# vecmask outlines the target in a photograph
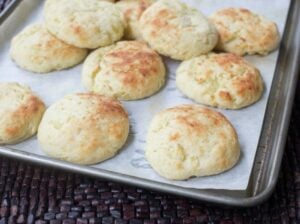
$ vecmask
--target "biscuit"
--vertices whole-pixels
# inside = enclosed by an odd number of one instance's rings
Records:
[[[45,110],[45,106],[43,102],[36,96],[34,94],[29,87],[15,83],[0,83],[0,144],[15,144],[20,142],[32,136],[36,133],[39,124],[43,114]]]
[[[137,41],[123,41],[111,46],[98,49],[88,56],[84,63],[82,75],[82,80],[85,87],[90,91],[117,98],[121,100],[134,100],[144,98],[152,95],[160,89],[165,84],[165,68],[161,58],[155,51],[148,47],[145,43]]]
[[[280,41],[280,37],[279,32],[275,23],[271,21],[260,15],[254,13],[246,9],[240,8],[226,8],[218,11],[210,16],[210,20],[214,23],[219,33],[220,38],[216,48],[217,50],[234,53],[239,55],[243,55],[247,54],[251,55],[255,54],[266,55],[278,47]]]
[[[196,105],[181,105],[161,112],[155,116],[150,125],[147,137],[146,150],[146,158],[155,171],[162,176],[168,179],[175,180],[182,180],[197,176],[197,177],[218,174],[232,168],[238,161],[240,153],[238,138],[234,128],[226,118],[221,114],[212,110]]]
[[[239,109],[247,106],[259,100],[264,90],[263,81],[259,71],[240,56],[229,53],[223,53],[219,54],[211,53],[210,54],[197,57],[184,62],[178,67],[176,78],[176,84],[183,94],[199,103],[205,104],[210,106],[228,109]]]
[[[156,1],[154,0],[121,0],[116,3],[116,5],[120,8],[123,13],[127,23],[127,28],[125,29],[124,38],[129,40],[138,39],[142,39],[142,36],[140,32],[139,24],[139,20],[144,11],[153,3]]]
[[[27,27],[18,34],[12,39],[10,52],[11,58],[15,61],[17,65],[26,70],[38,73],[45,73],[57,70],[60,70],[71,67],[79,63],[84,60],[87,55],[87,50],[78,48],[67,44],[58,39],[47,31],[43,24],[35,24]]]
[[[95,0],[71,0],[47,0],[45,4],[45,8],[44,12],[46,25],[49,31],[60,39],[71,45],[73,45],[82,48],[96,49],[96,48],[110,45],[122,38],[125,26],[126,26],[125,20],[122,13],[115,4],[103,1]]]
[[[198,11],[177,0],[160,0],[153,4],[145,11],[140,19],[140,26],[142,35],[144,40],[149,43],[152,48],[161,54],[179,60],[186,60],[206,53],[212,50],[218,42],[218,36],[216,28]]]
[[[48,108],[41,122],[38,132],[38,140],[44,152],[48,155],[54,158],[78,164],[88,165],[98,163],[114,156],[126,141],[129,131],[129,122],[127,113],[120,103],[116,100],[92,93],[84,93],[82,94],[74,94],[68,95]]]

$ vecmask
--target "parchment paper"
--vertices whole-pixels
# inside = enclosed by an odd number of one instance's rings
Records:
[[[130,115],[131,127],[131,133],[126,145],[117,156],[93,167],[100,168],[125,174],[189,188],[204,189],[204,188],[213,189],[243,190],[247,187],[260,135],[268,97],[274,73],[278,54],[278,50],[265,57],[255,56],[247,56],[246,59],[258,67],[264,79],[266,89],[261,100],[255,104],[244,109],[235,111],[225,110],[220,110],[232,123],[236,129],[238,134],[242,152],[240,160],[234,168],[222,174],[208,177],[195,178],[185,181],[168,181],[156,174],[150,167],[144,157],[145,138],[150,121],[156,113],[166,108],[182,104],[191,103],[195,102],[186,98],[176,89],[175,80],[175,72],[179,62],[168,59],[165,60],[169,71],[167,85],[157,94],[147,99],[131,102],[123,102]],[[82,64],[71,69],[42,75],[36,74],[19,69],[11,60],[8,53],[10,45],[10,39],[27,25],[35,22],[42,21],[42,11],[44,1],[36,0],[24,0],[15,11],[13,15],[0,27],[0,82],[15,81],[29,85],[44,101],[48,106],[65,95],[71,93],[86,91],[81,84],[81,74]],[[287,0],[272,0],[272,2],[263,0],[185,0],[185,2],[197,8],[205,14],[208,15],[220,8],[234,6],[247,8],[263,15],[277,23],[279,30],[282,36],[290,2]],[[38,144],[36,136],[24,142],[13,146],[13,148],[39,155],[44,155]]]

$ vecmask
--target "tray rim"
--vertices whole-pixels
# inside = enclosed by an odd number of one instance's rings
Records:
[[[121,174],[92,167],[77,165],[62,161],[17,150],[4,146],[0,146],[0,155],[6,156],[11,158],[56,168],[75,173],[78,173],[134,186],[172,194],[187,197],[198,200],[212,203],[232,206],[249,207],[262,203],[269,198],[275,188],[279,174],[280,166],[275,164],[281,164],[292,108],[300,65],[300,46],[291,46],[293,40],[295,40],[297,35],[300,37],[300,24],[296,22],[300,20],[300,1],[295,0],[291,0],[288,16],[277,62],[275,76],[276,77],[290,69],[287,76],[289,80],[288,84],[284,83],[280,77],[279,82],[280,89],[275,89],[275,93],[277,93],[285,88],[287,92],[284,97],[280,97],[281,101],[284,101],[282,107],[276,103],[273,106],[274,100],[279,100],[278,97],[269,97],[266,112],[271,111],[278,117],[276,122],[280,124],[273,129],[270,134],[276,142],[273,142],[265,145],[273,157],[273,164],[269,165],[265,170],[270,171],[270,175],[265,180],[266,184],[257,195],[248,197],[247,196],[239,197],[232,196],[221,193],[221,190],[215,190],[212,192],[205,190],[184,188],[168,184],[155,182],[153,181]],[[4,11],[0,15],[0,29],[2,24],[12,13],[22,0],[12,0]],[[266,124],[266,119],[264,119],[262,133],[267,132],[267,127],[271,124]],[[277,87],[273,81],[271,92]],[[292,56],[292,61],[287,61],[287,55]],[[260,139],[258,147],[260,147],[262,139]],[[273,111],[279,108],[280,111]],[[285,61],[280,59],[285,58]]]
[[[23,0],[12,0],[4,9],[0,14],[0,25],[11,15],[14,10],[19,4]]]

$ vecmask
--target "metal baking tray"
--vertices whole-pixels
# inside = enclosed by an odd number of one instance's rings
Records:
[[[271,194],[275,188],[279,173],[291,114],[299,70],[300,64],[300,1],[292,0],[290,7],[287,21],[279,52],[278,60],[267,108],[257,152],[251,176],[248,187],[245,191],[203,190],[189,189],[129,176],[89,167],[76,165],[20,151],[5,147],[0,147],[0,154],[4,156],[42,165],[58,168],[64,170],[83,174],[135,186],[168,193],[187,197],[198,200],[219,204],[233,206],[248,207],[256,205],[266,200]],[[0,25],[13,11],[22,0],[12,0],[9,5],[0,15]]]

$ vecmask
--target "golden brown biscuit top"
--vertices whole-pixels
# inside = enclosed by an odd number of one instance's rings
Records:
[[[124,15],[127,20],[132,20],[130,19],[137,20],[138,20],[146,9],[153,3],[153,0],[126,0],[124,1],[119,1],[118,4],[122,7]]]
[[[25,28],[18,34],[12,39],[10,54],[13,60],[21,67],[31,71],[42,73],[49,72],[55,70],[59,70],[70,67],[73,65],[77,64],[84,59],[87,54],[87,50],[75,47],[64,42],[57,38],[49,32],[44,25],[39,23],[30,25]]]
[[[260,82],[254,80],[258,80],[260,72],[254,67],[249,64],[241,57],[237,55],[229,53],[222,53],[220,54],[210,54],[206,57],[209,58],[210,62],[215,62],[227,75],[227,79],[231,80],[233,85],[236,90],[236,94],[242,96],[247,96],[251,92],[255,93],[257,92],[261,92]],[[203,74],[197,81],[200,83],[215,79],[215,73],[209,70],[209,66],[207,66],[207,69],[204,69]],[[232,101],[234,100],[228,91],[221,91],[219,96],[225,100]],[[220,76],[222,75],[217,75]]]
[[[13,138],[17,137],[21,133],[25,131],[23,130],[31,119],[43,112],[45,107],[44,103],[36,96],[32,92],[27,86],[22,86],[17,83],[4,83],[0,85],[0,122],[4,129],[4,133],[7,138]]]
[[[140,19],[139,24],[143,38],[150,46],[161,54],[177,60],[186,60],[202,54],[205,54],[214,48],[218,40],[218,36],[216,28],[212,25],[202,13],[195,8],[190,7],[186,4],[178,0],[161,0],[156,2],[146,9]]]
[[[18,116],[23,117],[29,116],[39,111],[41,107],[43,107],[45,106],[43,102],[37,97],[33,95],[29,97],[28,97],[27,101],[22,104],[14,113],[14,115]]]
[[[171,108],[160,113],[163,114],[169,114],[173,113],[174,114],[168,122],[171,127],[173,122],[186,128],[189,133],[195,135],[205,135],[209,134],[208,131],[211,127],[217,128],[219,126],[223,126],[225,121],[226,122],[230,123],[225,116],[220,113],[204,107],[192,105],[182,105],[177,107]],[[176,132],[176,133],[171,135],[170,138],[172,140],[177,140],[180,138],[180,134]]]
[[[210,53],[210,54],[199,56],[184,62],[180,66],[177,71],[176,82],[178,87],[184,94],[200,103],[216,107],[231,109],[238,109],[249,105],[257,101],[261,97],[264,87],[262,78],[258,69],[249,63],[240,56],[229,53]]]
[[[262,16],[254,13],[247,9],[241,8],[232,8],[228,8],[222,9],[210,16],[211,21],[213,22],[218,30],[220,37],[220,41],[217,47],[218,49],[227,51],[241,55],[247,53],[252,54],[254,53],[265,54],[277,47],[279,40],[279,36],[276,24]]]
[[[24,117],[28,115],[30,115],[36,112],[40,109],[41,105],[42,107],[46,106],[44,104],[37,96],[33,95],[33,94],[29,88],[25,86],[22,86],[16,83],[2,83],[4,84],[0,84],[0,105],[1,103],[0,112],[4,114],[8,112],[12,112],[16,115]]]
[[[101,116],[106,115],[113,116],[118,115],[127,117],[128,115],[126,111],[118,100],[98,94],[94,93],[79,93],[77,94],[76,94],[80,99],[85,100],[91,101],[91,104],[95,105],[96,104],[94,111],[96,114],[100,114]]]
[[[159,55],[155,51],[148,47],[145,43],[137,41],[121,41],[123,42],[118,42],[114,48],[103,56],[103,63],[102,65],[103,69],[108,69],[112,71],[115,76],[120,76],[124,84],[127,84],[133,86],[139,85],[140,83],[144,82],[145,78],[151,76],[156,76],[160,74],[158,70],[161,69],[161,65],[162,63]]]

